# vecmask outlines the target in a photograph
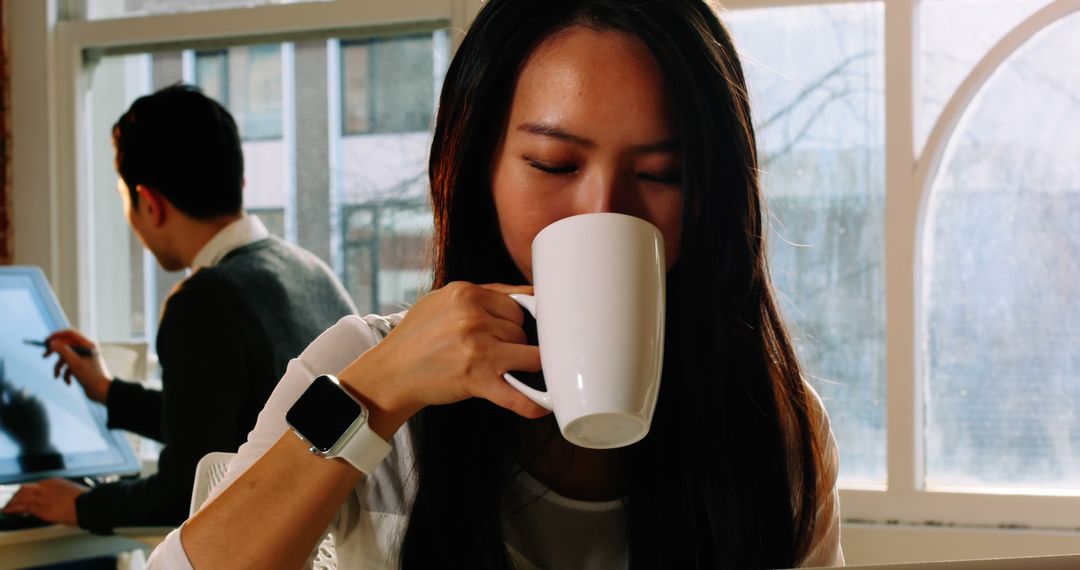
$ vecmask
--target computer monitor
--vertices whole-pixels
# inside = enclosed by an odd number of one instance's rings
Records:
[[[43,359],[43,348],[25,342],[44,340],[50,333],[69,327],[68,322],[42,272],[37,267],[0,266],[0,411],[0,484],[17,483],[52,477],[77,478],[91,476],[138,473],[139,464],[122,432],[107,429],[105,407],[89,400],[76,382],[69,385],[53,377],[55,358]]]

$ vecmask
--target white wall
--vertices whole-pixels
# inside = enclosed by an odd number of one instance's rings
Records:
[[[886,525],[849,523],[842,526],[842,543],[847,564],[869,564],[969,559],[1070,554],[1080,553],[1080,531],[1067,532],[1063,531],[919,526],[909,525]]]

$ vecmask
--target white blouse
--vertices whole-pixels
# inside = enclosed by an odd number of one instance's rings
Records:
[[[629,549],[625,533],[625,512],[622,500],[599,502],[578,501],[556,494],[522,471],[511,485],[524,506],[505,522],[508,551],[519,568],[583,568],[592,569],[627,568]],[[328,529],[333,533],[337,559],[341,568],[379,569],[397,567],[401,540],[408,521],[408,506],[416,491],[411,478],[405,475],[414,471],[407,425],[392,438],[394,449],[374,473],[360,482],[342,506]],[[224,490],[267,451],[288,429],[284,415],[317,375],[338,373],[382,338],[404,317],[404,312],[388,316],[346,317],[318,337],[298,358],[293,359],[238,453],[229,465],[225,479],[215,488],[205,505]],[[837,487],[838,453],[823,405],[814,393],[826,458],[821,476],[830,483],[831,494],[820,498],[811,547],[798,566],[842,566],[844,561],[840,543],[840,520]],[[150,569],[192,569],[176,528],[153,552],[147,564]]]

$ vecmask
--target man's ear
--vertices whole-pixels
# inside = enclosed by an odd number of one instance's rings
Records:
[[[168,201],[161,193],[154,189],[141,184],[136,186],[136,191],[139,200],[138,209],[140,213],[146,216],[152,227],[159,227],[163,225],[167,218],[167,211]]]

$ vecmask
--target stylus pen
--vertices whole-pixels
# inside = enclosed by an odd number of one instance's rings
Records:
[[[86,347],[75,345],[68,345],[77,355],[85,357],[93,356],[95,352],[91,349]],[[42,341],[30,339],[24,339],[24,343],[30,345],[46,348],[46,343]]]

